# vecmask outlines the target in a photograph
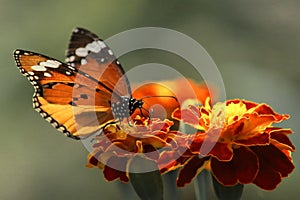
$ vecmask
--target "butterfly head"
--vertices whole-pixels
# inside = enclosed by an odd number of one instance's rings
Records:
[[[134,99],[136,98],[131,98],[129,102],[129,111],[130,115],[132,115],[136,109],[142,109],[143,107],[144,101],[140,99],[141,100]]]

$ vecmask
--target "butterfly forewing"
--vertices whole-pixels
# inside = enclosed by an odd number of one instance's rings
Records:
[[[112,101],[120,101],[122,96],[131,96],[131,91],[128,79],[124,74],[124,72],[120,64],[114,55],[111,49],[96,35],[85,29],[81,28],[75,28],[72,33],[68,49],[66,52],[66,62],[70,65],[82,72],[89,75],[99,82],[100,85],[104,85],[106,90],[112,93]]]
[[[63,63],[55,59],[39,54],[27,51],[17,50],[14,53],[16,63],[20,70],[29,80],[36,90],[33,99],[33,106],[41,115],[44,119],[48,121],[56,128],[72,138],[78,139],[99,131],[105,124],[113,120],[113,116],[111,112],[110,104],[109,100],[112,94],[106,88],[95,80],[90,75],[83,72],[79,72],[76,68]]]

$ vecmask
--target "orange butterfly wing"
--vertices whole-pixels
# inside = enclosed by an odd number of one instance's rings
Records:
[[[81,136],[85,137],[90,134],[98,131],[104,123],[111,121],[113,117],[111,113],[110,104],[108,100],[112,94],[99,86],[102,89],[96,88],[95,83],[83,75],[79,74],[71,67],[54,59],[38,54],[21,50],[16,50],[14,54],[16,62],[22,72],[29,80],[35,88],[35,92],[33,98],[33,107],[40,113],[43,118],[49,122],[56,128],[64,133],[68,136],[77,139]]]
[[[95,35],[83,29],[75,29],[72,35],[67,55],[68,64],[63,63],[55,59],[39,54],[22,50],[16,50],[14,53],[16,63],[20,70],[29,80],[36,90],[33,97],[33,107],[40,113],[43,118],[51,123],[56,128],[68,136],[77,139],[84,138],[101,130],[104,125],[115,120],[112,113],[111,106],[112,101],[117,101],[121,100],[123,95],[131,96],[131,92],[128,81],[121,67],[116,60],[110,49]]]

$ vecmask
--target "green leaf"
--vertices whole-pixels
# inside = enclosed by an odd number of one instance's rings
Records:
[[[143,200],[162,200],[163,198],[163,185],[161,175],[158,169],[157,164],[153,161],[148,159],[141,156],[135,156],[131,161],[129,167],[129,173],[130,181],[132,185],[139,197]]]
[[[243,193],[243,189],[244,185],[239,183],[234,186],[225,186],[221,184],[213,177],[212,176],[213,181],[213,185],[214,185],[215,192],[219,200],[237,200],[241,199],[242,193]]]

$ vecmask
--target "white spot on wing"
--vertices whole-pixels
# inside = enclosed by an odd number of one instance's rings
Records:
[[[42,112],[40,114],[44,119],[47,115],[47,114]],[[51,119],[51,118],[50,117],[50,119]]]
[[[79,32],[79,30],[80,29],[76,28],[72,31],[75,33]]]
[[[76,49],[75,54],[80,57],[86,57],[88,54],[88,50],[85,48],[81,48],[83,47]]]
[[[53,119],[49,116],[50,117],[45,118],[46,121],[51,122],[52,120]]]
[[[81,59],[81,65],[83,65],[87,64],[87,60],[85,59]]]
[[[97,42],[101,49],[105,48],[106,47],[105,43],[99,40]]]
[[[113,55],[112,49],[111,51],[109,48],[108,53],[111,55]]]
[[[66,130],[65,129],[63,126],[60,126],[60,127],[56,129],[62,132]]]
[[[55,128],[59,126],[59,124],[58,123],[54,121],[54,122],[51,123],[51,125],[55,127]]]
[[[73,62],[75,60],[75,56],[73,55],[69,57],[66,59],[66,62]]]
[[[72,66],[68,66],[68,68],[74,71],[76,69]],[[73,62],[72,64],[74,64]]]
[[[51,77],[51,74],[47,72],[44,72],[44,76],[47,77]]]
[[[66,75],[71,75],[71,72],[67,71],[66,72],[65,71]]]
[[[60,62],[53,60],[48,60],[45,62],[40,62],[39,65],[44,67],[57,68],[60,66]]]
[[[33,65],[35,66],[31,66],[31,69],[35,71],[46,71],[47,69],[43,66],[37,65]]]
[[[86,45],[86,49],[92,52],[96,53],[100,52],[101,48],[101,46],[95,41],[93,41],[93,42]]]

